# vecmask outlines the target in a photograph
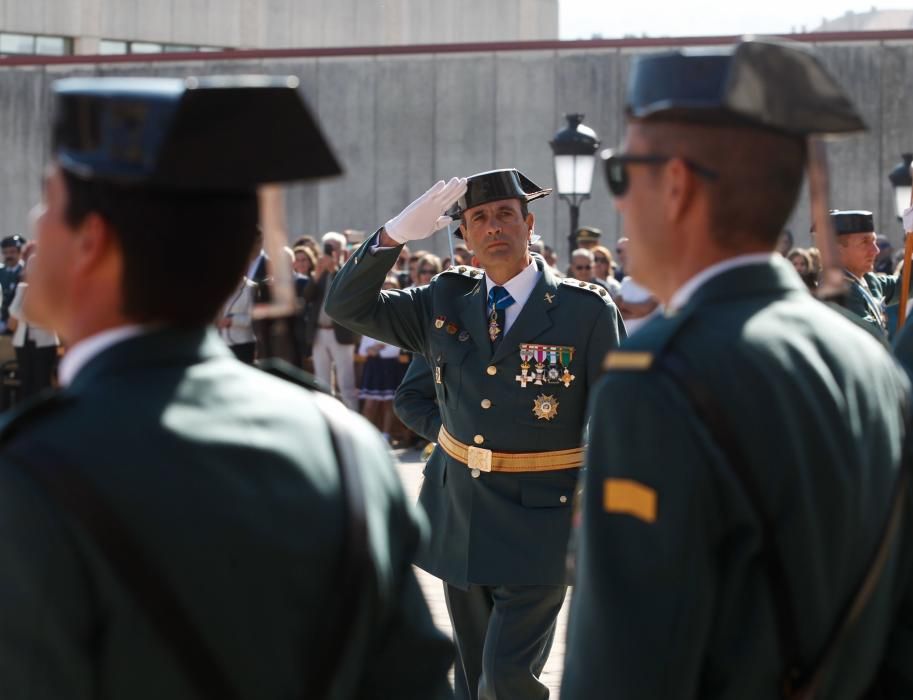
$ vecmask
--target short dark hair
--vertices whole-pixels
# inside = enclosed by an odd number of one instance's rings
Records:
[[[123,315],[139,323],[161,322],[181,326],[199,326],[211,322],[241,278],[257,235],[258,204],[255,192],[224,193],[174,192],[84,180],[64,171],[68,202],[64,217],[71,227],[79,226],[91,212],[98,213],[115,231],[123,256]]]
[[[719,174],[714,180],[705,180],[710,194],[709,207],[710,231],[717,244],[724,248],[738,248],[747,238],[774,248],[797,200],[803,179],[806,153],[804,141],[800,138],[768,130],[749,127],[725,127],[689,125],[658,122],[647,127],[648,139],[652,145],[666,155],[683,156]]]

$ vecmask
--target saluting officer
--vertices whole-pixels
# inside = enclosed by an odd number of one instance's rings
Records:
[[[781,44],[745,41],[727,50],[674,52],[638,58],[630,73],[624,150],[606,159],[606,175],[629,238],[629,273],[654,292],[666,308],[607,359],[608,374],[594,395],[585,473],[581,535],[561,697],[570,700],[597,698],[798,698],[861,698],[875,685],[888,697],[913,697],[913,521],[909,513],[909,464],[900,465],[908,384],[882,346],[869,335],[809,295],[790,264],[772,252],[800,190],[809,134],[855,132],[865,127],[847,97],[810,52]],[[889,514],[900,516],[898,531],[888,528]]]
[[[421,534],[377,431],[335,402],[238,362],[210,325],[242,276],[258,231],[257,185],[331,175],[340,170],[299,95],[286,79],[235,77],[205,79],[72,79],[55,83],[57,109],[53,149],[36,226],[40,254],[29,275],[28,314],[64,336],[71,346],[60,367],[61,392],[17,410],[0,428],[0,696],[6,700],[104,699],[407,698],[450,697],[446,674],[453,657],[451,644],[433,626],[410,566]]]
[[[353,330],[424,355],[432,372],[443,424],[436,449],[426,467],[420,499],[432,522],[431,543],[418,558],[419,566],[443,580],[458,650],[457,693],[460,698],[509,699],[547,698],[549,690],[537,680],[552,644],[556,618],[566,593],[565,561],[573,496],[583,452],[582,439],[587,400],[607,351],[617,347],[625,332],[617,310],[605,289],[591,283],[556,279],[543,260],[528,253],[535,218],[526,205],[549,194],[513,168],[438,183],[364,243],[334,280],[326,306],[329,315]],[[408,290],[380,290],[404,243],[428,237],[452,218],[459,218],[462,236],[484,270],[459,265],[435,277],[429,285]]]

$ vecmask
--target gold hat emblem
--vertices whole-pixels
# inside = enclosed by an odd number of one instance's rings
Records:
[[[532,410],[538,419],[543,420],[551,420],[557,415],[559,403],[554,396],[541,394],[534,400],[534,406]]]

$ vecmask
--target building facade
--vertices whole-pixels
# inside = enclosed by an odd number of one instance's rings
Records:
[[[457,0],[450,2],[428,0],[155,0],[12,0],[0,3],[0,54],[79,55],[178,52],[202,50],[339,47],[548,40],[558,38],[558,0]]]

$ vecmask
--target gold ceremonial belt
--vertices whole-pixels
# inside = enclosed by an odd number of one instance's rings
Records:
[[[583,466],[584,447],[565,450],[515,453],[499,452],[467,445],[456,439],[442,426],[438,438],[438,445],[451,457],[473,469],[488,472],[534,472],[560,470],[576,468]]]

